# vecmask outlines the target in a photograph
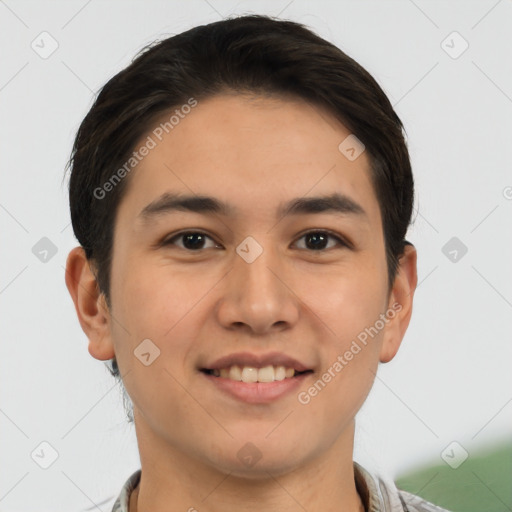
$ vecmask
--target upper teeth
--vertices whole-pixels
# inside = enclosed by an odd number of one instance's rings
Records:
[[[215,369],[212,371],[214,376],[227,378],[233,380],[249,383],[258,382],[267,382],[280,381],[286,378],[292,378],[295,374],[295,370],[292,368],[286,368],[283,366],[277,366],[275,367],[271,365],[261,368],[250,367],[248,366],[241,367],[234,365],[229,368]]]

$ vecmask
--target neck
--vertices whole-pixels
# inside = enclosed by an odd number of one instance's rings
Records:
[[[290,471],[279,473],[264,468],[256,478],[233,475],[229,470],[223,471],[169,446],[164,446],[140,425],[136,426],[141,462],[141,481],[130,497],[129,512],[204,512],[234,512],[241,509],[250,512],[272,509],[282,512],[296,512],[306,510],[310,512],[364,512],[364,507],[355,485],[352,457],[354,426],[353,422],[333,446],[327,447],[321,455],[314,457]]]

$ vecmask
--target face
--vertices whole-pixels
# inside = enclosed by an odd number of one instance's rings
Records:
[[[160,140],[148,132],[157,143],[132,172],[116,217],[111,278],[111,309],[89,349],[93,356],[104,359],[115,356],[133,405],[138,439],[150,450],[186,456],[210,466],[245,475],[278,474],[351,446],[354,417],[370,390],[379,361],[389,360],[396,352],[407,322],[400,288],[388,290],[385,248],[379,205],[370,178],[369,161],[365,152],[351,161],[337,147],[351,133],[326,112],[298,100],[218,96],[201,102]],[[175,199],[207,197],[213,200],[189,201],[177,208]]]

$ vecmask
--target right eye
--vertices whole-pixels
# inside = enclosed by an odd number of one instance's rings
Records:
[[[188,251],[196,252],[206,248],[203,246],[207,239],[211,240],[214,244],[211,248],[216,248],[220,247],[210,236],[202,232],[198,231],[189,231],[183,232],[177,234],[172,237],[167,239],[162,242],[162,246],[176,245],[180,248]],[[182,245],[178,245],[177,241],[182,241]]]

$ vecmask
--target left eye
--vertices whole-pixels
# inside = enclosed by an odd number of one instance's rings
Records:
[[[166,241],[164,241],[163,245],[177,245],[184,249],[195,251],[208,248],[203,246],[207,238],[214,244],[210,247],[216,248],[220,247],[211,237],[201,232],[184,232],[186,233],[181,233]],[[329,239],[334,240],[335,242],[334,246],[349,246],[342,239],[335,235],[325,231],[310,231],[310,232],[303,234],[298,240],[306,239],[305,247],[301,247],[301,249],[307,249],[316,251],[331,248],[325,246]],[[184,242],[181,246],[175,242],[179,240]]]
[[[343,246],[347,247],[347,244],[340,238],[328,232],[324,231],[311,231],[306,233],[299,238],[299,240],[304,238],[310,242],[306,242],[306,248],[311,249],[316,251],[321,250],[328,248],[324,246],[329,238],[336,241],[335,246]]]

